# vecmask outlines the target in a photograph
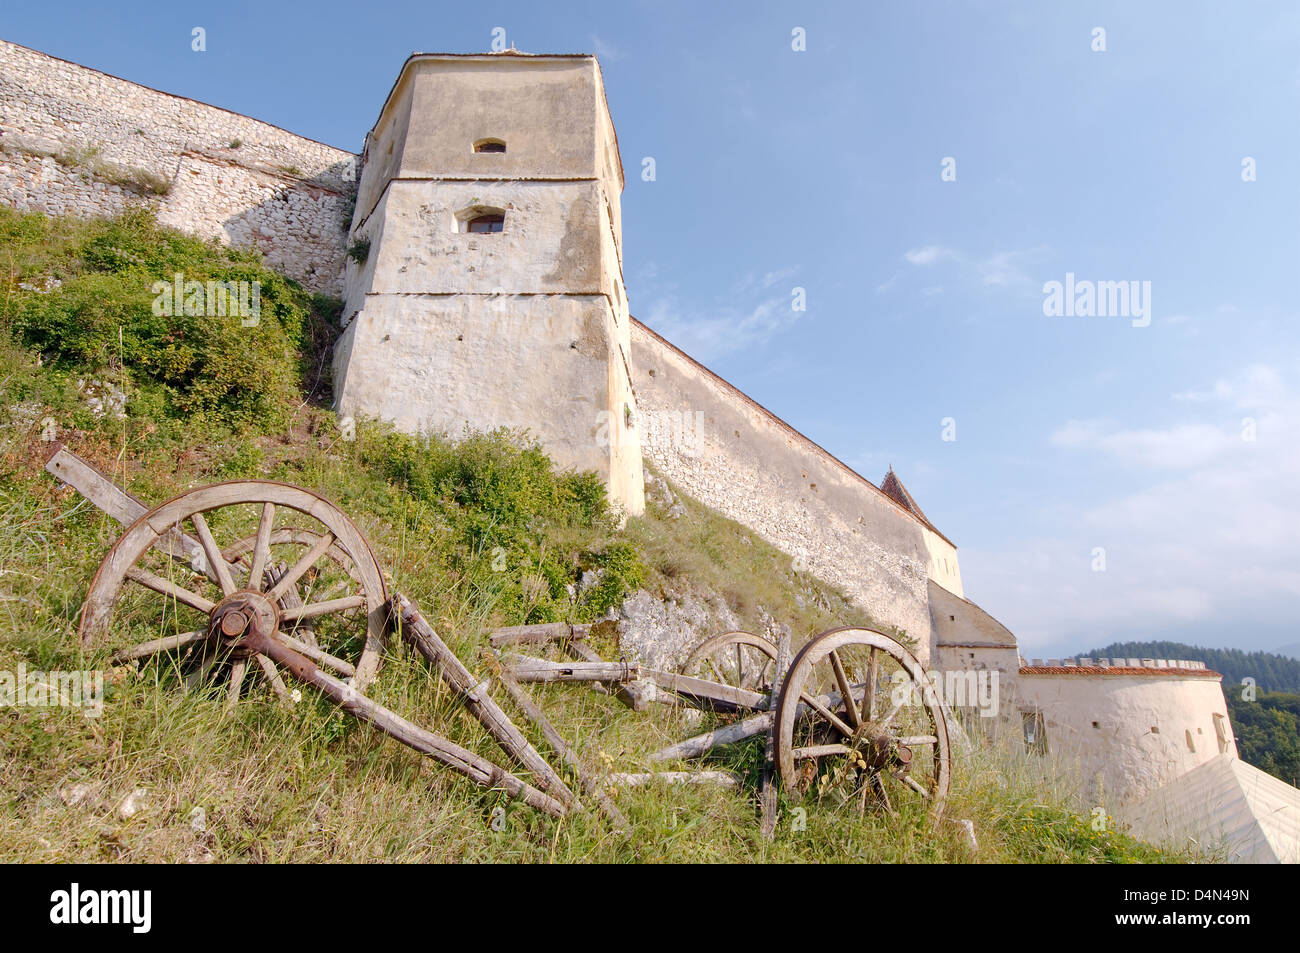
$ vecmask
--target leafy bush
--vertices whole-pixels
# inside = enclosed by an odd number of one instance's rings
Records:
[[[646,577],[646,569],[637,551],[631,544],[624,542],[615,542],[608,545],[599,553],[589,554],[593,563],[600,571],[600,580],[583,594],[580,611],[584,621],[590,621],[604,615],[609,609],[618,607],[629,594],[644,584]]]
[[[158,390],[162,399],[143,402],[192,427],[208,420],[261,431],[279,426],[297,399],[304,337],[323,304],[292,282],[262,266],[257,253],[217,245],[160,227],[148,211],[134,209],[115,219],[72,224],[0,208],[0,248],[15,265],[0,306],[0,316],[21,343],[37,350],[53,367],[131,384],[128,413],[136,413],[139,391]],[[260,314],[255,322],[213,313],[187,315],[183,306],[171,306],[169,314],[155,314],[155,282],[171,282],[178,273],[187,281],[246,282],[260,286]]]
[[[527,435],[502,429],[491,433],[468,432],[457,442],[438,436],[416,438],[384,428],[365,426],[357,432],[358,458],[367,469],[380,473],[419,505],[404,514],[409,528],[428,535],[453,574],[468,591],[486,595],[506,617],[523,622],[561,621],[575,614],[572,595],[585,564],[572,544],[576,536],[586,539],[615,531],[602,481],[591,472],[556,472],[547,454]],[[625,544],[614,544],[584,558],[587,566],[606,570],[600,584],[585,594],[576,610],[580,619],[598,616],[643,578],[644,571],[634,550]]]

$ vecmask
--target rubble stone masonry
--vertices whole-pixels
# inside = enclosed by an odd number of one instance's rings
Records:
[[[156,207],[160,222],[204,237],[262,250],[269,266],[302,282],[308,289],[341,297],[349,227],[356,190],[357,156],[223,109],[152,89],[0,40],[0,201],[17,208],[51,215],[110,216],[136,204]]]

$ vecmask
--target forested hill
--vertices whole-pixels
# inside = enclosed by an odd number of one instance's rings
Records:
[[[1243,678],[1251,677],[1260,691],[1300,693],[1300,660],[1262,651],[1247,652],[1237,649],[1210,649],[1169,641],[1151,641],[1147,642],[1118,642],[1080,654],[1085,657],[1100,658],[1126,657],[1199,660],[1224,676],[1225,693],[1231,686],[1240,686]]]

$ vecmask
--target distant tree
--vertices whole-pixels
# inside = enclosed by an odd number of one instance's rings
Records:
[[[1226,697],[1240,757],[1245,761],[1295,786],[1300,786],[1300,695],[1287,693],[1262,693],[1253,701],[1244,701],[1237,692],[1229,692]]]
[[[1240,687],[1243,678],[1253,678],[1260,692],[1300,693],[1300,660],[1268,652],[1257,651],[1245,652],[1239,649],[1212,649],[1168,641],[1113,643],[1105,647],[1082,653],[1085,657],[1102,658],[1122,657],[1180,659],[1203,661],[1207,666],[1223,675],[1225,694],[1232,695],[1234,689]]]

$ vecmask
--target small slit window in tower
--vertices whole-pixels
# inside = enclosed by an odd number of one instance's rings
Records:
[[[1226,753],[1229,746],[1229,738],[1227,728],[1227,720],[1225,715],[1218,713],[1213,713],[1213,720],[1217,742],[1220,753]]]
[[[1022,719],[1025,742],[1027,749],[1037,754],[1046,754],[1047,748],[1045,733],[1045,720],[1042,711],[1023,711]]]
[[[503,154],[507,152],[506,144],[503,140],[492,138],[477,140],[473,145],[473,152],[481,154]]]

